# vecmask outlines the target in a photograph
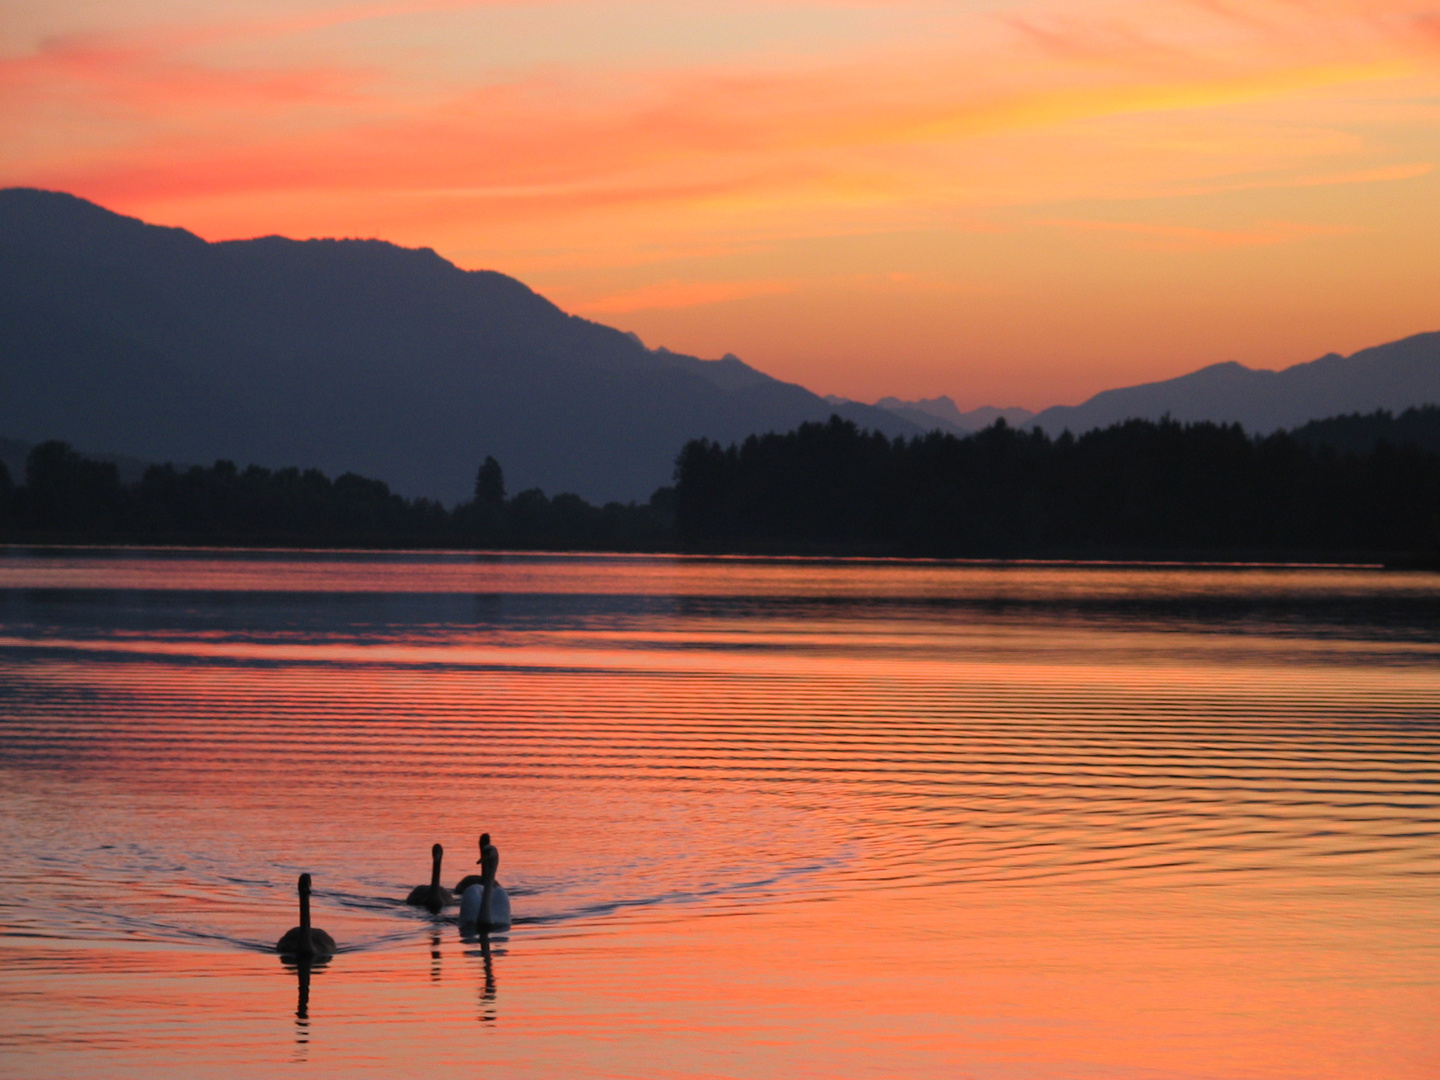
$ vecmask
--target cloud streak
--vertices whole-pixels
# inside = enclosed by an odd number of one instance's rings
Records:
[[[0,60],[0,88],[6,95],[5,113],[14,115],[26,104],[60,100],[75,108],[109,112],[122,105],[155,122],[180,111],[208,119],[213,109],[244,109],[270,114],[310,102],[359,104],[355,88],[374,74],[354,69],[327,67],[223,70],[178,57],[172,42],[123,41],[96,34],[73,34],[45,39],[28,55]]]
[[[796,282],[781,280],[753,280],[749,281],[725,281],[663,282],[646,285],[633,290],[593,300],[579,302],[572,306],[577,313],[595,315],[625,314],[638,311],[679,309],[723,303],[760,296],[785,294],[795,290]]]

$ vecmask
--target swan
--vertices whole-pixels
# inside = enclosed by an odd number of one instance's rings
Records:
[[[474,927],[478,929],[504,928],[511,926],[511,910],[508,895],[503,887],[497,882],[493,886],[488,906],[484,903],[484,886],[477,882],[468,886],[462,895],[459,923],[462,927]]]
[[[440,884],[440,879],[443,850],[442,844],[437,843],[432,846],[432,872],[430,885],[417,885],[409,894],[406,901],[409,905],[425,907],[434,915],[446,906],[454,903],[454,897],[450,890],[443,888]]]
[[[479,839],[480,859],[476,861],[482,868],[482,875],[469,875],[458,882],[455,891],[461,894],[460,925],[480,928],[505,927],[511,924],[510,905],[508,895],[495,879],[499,861],[498,849],[491,845],[489,833],[483,833]]]
[[[286,932],[277,943],[276,949],[281,955],[293,957],[301,961],[308,961],[318,957],[327,957],[336,953],[337,947],[332,937],[323,930],[311,926],[310,913],[311,875],[305,872],[298,879],[300,924]]]
[[[498,868],[499,855],[497,849],[491,844],[490,833],[482,833],[479,838],[479,849],[480,857],[476,863],[482,867],[482,874],[470,874],[461,879],[452,890],[455,895],[462,895],[471,885],[478,884],[483,885],[487,874],[492,880]]]

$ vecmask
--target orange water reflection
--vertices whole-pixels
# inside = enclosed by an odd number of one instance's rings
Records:
[[[106,560],[44,556],[28,586],[12,558],[0,647],[0,865],[0,1048],[6,1076],[265,1075],[292,1061],[319,1075],[396,1074],[428,1062],[512,1077],[1426,1077],[1436,1075],[1440,987],[1440,674],[1430,613],[1440,582],[1349,571],[1211,571],[780,564],[538,559],[480,608],[434,582],[473,569],[406,559],[378,608],[341,589],[273,603],[215,583],[262,578],[277,559],[108,557],[112,586],[74,585]],[[479,828],[495,832],[519,921],[511,933],[481,940],[395,901],[427,871],[430,843],[446,845],[445,880],[469,873]],[[315,918],[345,949],[307,982],[264,950],[292,922],[298,871],[316,875]],[[289,558],[278,575],[372,581],[377,559]],[[934,594],[993,597],[997,581],[1029,605],[932,605]],[[666,604],[566,606],[602,592]],[[840,602],[795,609],[820,593]]]

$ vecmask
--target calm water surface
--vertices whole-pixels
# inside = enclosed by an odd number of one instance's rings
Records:
[[[1440,576],[1356,569],[1007,566],[599,557],[9,550],[0,556],[0,1068],[5,1077],[411,1075],[424,1068],[500,1077],[1432,1078],[1440,1074]],[[446,883],[473,871],[478,831],[494,833],[518,923],[483,941],[397,901],[428,876],[429,845],[444,843]],[[268,949],[295,920],[295,876],[315,875],[315,917],[343,952],[304,979]]]

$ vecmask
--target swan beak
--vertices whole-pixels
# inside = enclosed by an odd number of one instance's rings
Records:
[[[477,859],[476,864],[476,865],[480,865],[483,863],[483,859]]]

